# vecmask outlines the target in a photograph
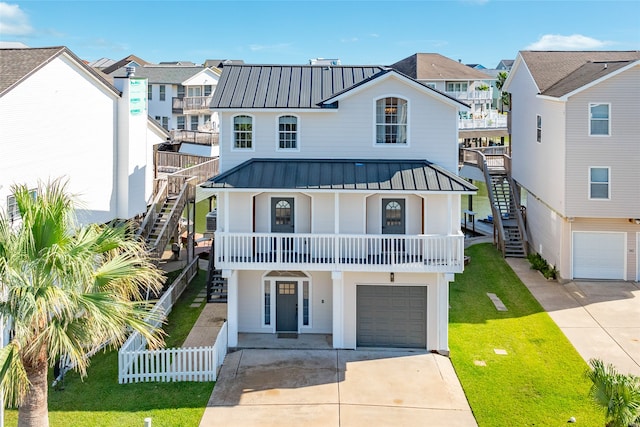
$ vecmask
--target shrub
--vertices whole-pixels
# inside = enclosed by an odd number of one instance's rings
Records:
[[[531,265],[531,268],[537,270],[541,272],[545,278],[550,279],[556,279],[558,275],[558,270],[553,266],[549,265],[547,261],[538,253],[533,253],[528,255],[527,259],[528,259]]]

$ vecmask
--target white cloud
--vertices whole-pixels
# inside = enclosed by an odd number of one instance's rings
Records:
[[[19,5],[14,5],[3,2],[0,2],[0,34],[14,36],[24,36],[32,33],[33,29],[30,24],[27,14],[22,10],[21,10]]]
[[[269,45],[265,45],[253,44],[249,45],[249,49],[252,51],[277,51],[284,50],[290,47],[292,43],[280,43],[278,44]]]
[[[612,42],[598,40],[596,39],[578,34],[567,36],[552,34],[548,34],[542,36],[539,40],[527,46],[525,49],[530,50],[577,50],[598,49],[610,44]]]
[[[356,37],[352,37],[348,38],[344,38],[340,39],[341,43],[353,43],[358,42],[359,39]]]

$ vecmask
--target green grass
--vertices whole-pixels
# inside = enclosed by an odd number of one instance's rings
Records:
[[[588,396],[590,384],[584,375],[587,365],[561,331],[490,243],[469,247],[466,254],[471,256],[471,262],[452,284],[450,290],[450,314],[449,341],[452,361],[476,419],[480,427],[519,426],[565,426],[570,417],[575,417],[579,426],[604,426],[604,418]],[[495,293],[508,308],[508,312],[498,312],[487,296],[487,292]],[[509,355],[496,355],[493,349],[505,349]],[[483,361],[487,366],[477,366],[474,361]]]
[[[213,387],[213,382],[195,383],[197,382],[118,384],[118,369],[117,350],[105,352],[93,356],[87,377],[82,381],[75,372],[69,372],[64,379],[64,390],[49,389],[49,418],[52,427],[83,426],[144,426],[144,418],[151,417],[153,427],[170,426],[198,426]],[[205,303],[200,304],[200,308],[189,308],[196,295],[205,285],[206,272],[200,270],[198,275],[187,288],[172,311],[165,327],[167,347],[182,345]],[[8,409],[5,413],[5,426],[17,426],[17,411]]]

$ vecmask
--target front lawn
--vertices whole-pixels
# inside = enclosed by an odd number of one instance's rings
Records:
[[[479,244],[466,249],[472,261],[450,286],[450,321],[449,332],[450,356],[476,419],[480,427],[519,426],[565,426],[570,417],[575,417],[578,426],[604,426],[604,418],[587,395],[591,383],[583,376],[588,366],[549,316],[491,244]],[[508,312],[498,312],[486,293],[495,293],[508,308]],[[506,355],[496,354],[495,349],[506,350]]]
[[[213,388],[214,382],[198,383],[194,382],[118,384],[118,354],[116,350],[94,355],[86,378],[82,381],[76,373],[70,371],[65,377],[63,390],[49,389],[49,414],[51,426],[79,426],[144,426],[144,418],[151,417],[153,427],[170,426],[198,426]],[[165,327],[167,346],[178,346],[183,342],[204,306],[204,301],[198,309],[189,307],[196,295],[205,285],[206,272],[200,270],[198,275],[185,290],[169,316],[168,323]],[[5,426],[17,426],[17,410],[6,410]]]

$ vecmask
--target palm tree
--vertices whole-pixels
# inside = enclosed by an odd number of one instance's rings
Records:
[[[36,199],[23,184],[11,187],[22,219],[21,224],[11,226],[4,213],[0,212],[0,316],[11,321],[14,338],[0,352],[0,384],[8,406],[18,406],[18,426],[48,426],[47,372],[61,356],[67,356],[81,376],[85,376],[89,361],[84,354],[107,341],[114,347],[122,344],[131,330],[139,331],[153,347],[163,344],[161,333],[147,323],[150,305],[142,299],[147,288],[158,291],[163,276],[148,257],[143,244],[135,239],[128,225],[92,225],[80,227],[75,223],[73,198],[66,192],[66,183],[57,180],[41,186]]]
[[[590,390],[590,395],[598,406],[604,408],[605,412],[606,427],[621,427],[636,426],[640,425],[640,378],[633,375],[625,375],[618,373],[614,366],[610,364],[605,366],[601,360],[593,359],[589,361],[592,369],[588,371],[586,375],[592,382],[592,386]]]
[[[504,106],[509,106],[510,102],[509,93],[502,91],[505,82],[508,76],[507,72],[502,71],[497,74],[496,83],[496,88],[500,91],[501,95],[501,111],[504,112]]]

